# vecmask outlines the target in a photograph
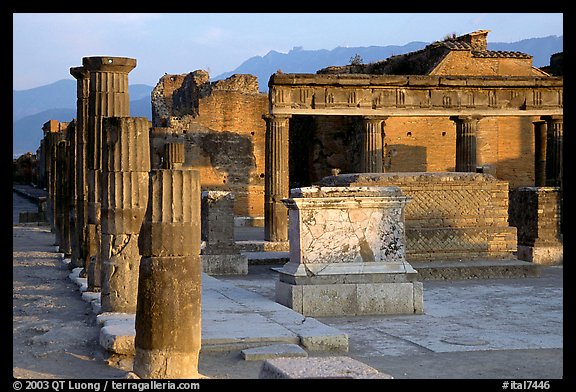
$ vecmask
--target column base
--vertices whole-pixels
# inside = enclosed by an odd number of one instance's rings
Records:
[[[523,245],[518,245],[517,259],[527,261],[537,264],[546,265],[559,265],[563,264],[563,245],[546,246],[540,246],[536,247]]]
[[[198,370],[198,363],[199,351],[191,353],[189,352],[178,352],[170,350],[149,350],[136,348],[133,366],[133,372],[139,377],[143,379],[196,379],[200,377]]]

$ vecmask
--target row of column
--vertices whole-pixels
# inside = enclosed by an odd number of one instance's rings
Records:
[[[62,249],[67,237],[70,241],[71,267],[81,267],[87,274],[89,291],[100,292],[101,312],[136,313],[135,356],[133,370],[140,378],[198,378],[198,359],[201,342],[200,185],[199,171],[184,166],[184,144],[166,144],[162,168],[151,167],[150,152],[150,121],[143,117],[129,117],[128,73],[137,65],[135,59],[112,57],[83,57],[83,66],[70,68],[70,73],[77,79],[77,119],[67,127],[66,132],[50,135],[50,182],[52,210]]]
[[[266,122],[265,161],[265,241],[288,241],[288,232],[287,209],[280,200],[289,197],[289,115],[264,115],[263,118]],[[536,186],[559,186],[561,177],[563,125],[562,116],[542,116],[540,121],[534,123],[536,141],[535,148],[535,168]],[[384,122],[387,117],[377,116],[367,116],[362,118],[362,131],[360,173],[380,173],[384,171],[383,158]],[[477,135],[480,116],[451,116],[450,118],[456,124],[456,151],[455,172],[476,172],[477,162]]]

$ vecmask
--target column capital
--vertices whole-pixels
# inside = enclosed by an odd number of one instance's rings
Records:
[[[70,73],[74,78],[78,80],[87,79],[89,78],[89,71],[85,68],[83,66],[79,66],[77,67],[71,67],[70,69]]]
[[[370,115],[365,115],[367,116],[362,116],[362,120],[367,121],[384,121],[388,119],[390,117],[388,116]]]
[[[541,121],[552,122],[562,122],[563,120],[563,116],[561,115],[548,115],[546,116],[542,116],[540,117]]]
[[[96,71],[105,72],[109,72],[128,73],[136,67],[136,59],[131,58],[119,57],[98,56],[96,57],[84,57],[82,60],[83,67],[87,70],[92,72]]]
[[[477,122],[483,118],[483,116],[477,115],[466,115],[464,116],[450,116],[449,119],[455,122],[462,122],[466,123],[473,122]]]
[[[290,114],[282,114],[278,115],[272,114],[263,114],[262,117],[265,121],[275,121],[273,120],[279,121],[283,121],[288,120],[293,116]]]

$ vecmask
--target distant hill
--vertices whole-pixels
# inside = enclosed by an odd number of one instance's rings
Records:
[[[55,120],[67,123],[76,117],[76,81],[65,79],[48,85],[27,90],[13,91],[13,156],[17,157],[27,152],[36,152],[43,136],[42,127],[48,120]],[[131,117],[146,117],[151,120],[152,116],[150,95],[153,87],[142,84],[129,85]]]
[[[234,74],[251,74],[258,77],[260,91],[264,92],[268,90],[268,81],[271,75],[280,69],[285,73],[313,73],[322,68],[333,65],[347,65],[356,54],[361,57],[363,63],[375,62],[389,57],[423,49],[429,42],[411,42],[401,46],[338,47],[332,50],[305,50],[300,47],[295,47],[287,53],[281,53],[273,50],[264,56],[256,56],[248,59],[235,69],[212,78],[213,81],[224,79]],[[21,91],[13,91],[13,155],[18,156],[29,151],[34,153],[39,146],[42,135],[41,127],[47,120],[70,121],[75,117],[76,101],[76,79],[64,79],[48,85]],[[532,38],[510,43],[488,43],[488,50],[519,51],[533,56],[533,65],[540,68],[549,64],[551,54],[563,52],[563,36],[549,36],[540,38]],[[131,115],[135,117],[146,117],[151,120],[151,102],[150,95],[153,87],[142,84],[130,85]]]
[[[336,66],[350,64],[352,58],[357,55],[361,56],[363,64],[383,60],[389,57],[422,49],[430,43],[424,42],[412,42],[402,46],[398,46],[338,47],[332,50],[305,50],[297,46],[287,53],[282,53],[275,51],[270,51],[264,56],[257,56],[250,58],[232,71],[215,76],[211,80],[222,80],[236,73],[240,74],[247,73],[258,77],[260,91],[264,92],[268,90],[268,82],[271,75],[280,69],[283,73],[313,73],[322,68],[332,65]],[[552,54],[563,51],[563,36],[549,36],[540,38],[532,38],[510,43],[488,43],[488,50],[517,51],[533,55],[533,66],[542,67],[548,65]]]

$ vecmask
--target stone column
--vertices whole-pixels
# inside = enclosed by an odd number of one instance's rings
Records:
[[[546,186],[546,150],[547,142],[546,121],[533,121],[535,137],[535,187],[541,187]]]
[[[453,116],[449,118],[456,123],[456,163],[455,171],[460,172],[476,172],[477,161],[476,142],[476,135],[480,118],[473,116]]]
[[[138,297],[135,326],[135,355],[133,367],[134,373],[141,378],[159,379],[164,378],[198,378],[198,358],[201,345],[201,273],[200,250],[200,194],[199,171],[187,168],[180,169],[153,169],[149,176],[149,192],[148,207],[140,236],[140,250],[142,255],[139,273]]]
[[[101,194],[101,159],[102,119],[106,117],[126,117],[130,115],[129,103],[128,74],[136,65],[136,59],[118,57],[83,57],[83,68],[89,72],[88,125],[87,131],[88,191],[88,199],[87,208],[88,212],[87,239],[87,253],[90,258],[88,274],[88,289],[92,291],[99,291],[101,287],[101,226],[100,222]]]
[[[563,116],[543,116],[542,118],[547,124],[546,162],[546,186],[560,186],[560,176],[563,158],[562,154],[563,136]]]
[[[361,151],[361,166],[360,171],[364,173],[383,173],[383,148],[384,144],[383,125],[386,117],[363,117],[363,123]]]
[[[265,161],[265,194],[264,198],[265,206],[265,240],[275,242],[288,241],[288,212],[281,200],[289,196],[289,116],[284,116],[264,115],[263,118],[266,122]]]
[[[202,191],[201,209],[202,227],[201,234],[205,245],[201,255],[203,272],[213,275],[246,275],[248,272],[248,260],[246,256],[241,254],[235,243],[234,232],[234,210],[235,198],[233,193],[228,191]]]
[[[67,266],[71,269],[84,266],[79,261],[79,245],[77,233],[77,214],[76,175],[77,167],[76,163],[77,143],[77,124],[75,119],[69,124],[67,135],[68,146],[66,159],[67,171],[66,175],[68,202],[68,216],[64,219],[68,219],[68,234],[71,254],[70,255],[70,262]]]
[[[55,196],[56,224],[56,235],[58,239],[59,251],[67,257],[71,255],[69,215],[70,203],[70,196],[68,180],[68,155],[70,146],[68,140],[63,140],[57,143],[56,157]]]
[[[149,119],[141,117],[109,117],[102,120],[102,153],[101,246],[102,274],[101,279],[101,307],[103,312],[136,313],[136,308],[140,255],[138,245],[139,234],[146,210],[148,197],[148,174],[150,170]]]
[[[83,267],[81,276],[86,277],[89,266],[89,256],[87,252],[86,242],[89,241],[87,229],[88,197],[88,180],[87,139],[88,107],[89,89],[89,72],[82,67],[72,67],[69,72],[77,81],[76,135],[75,172],[76,176],[75,181],[76,207],[76,229],[73,234],[76,238],[78,248],[77,265]]]

